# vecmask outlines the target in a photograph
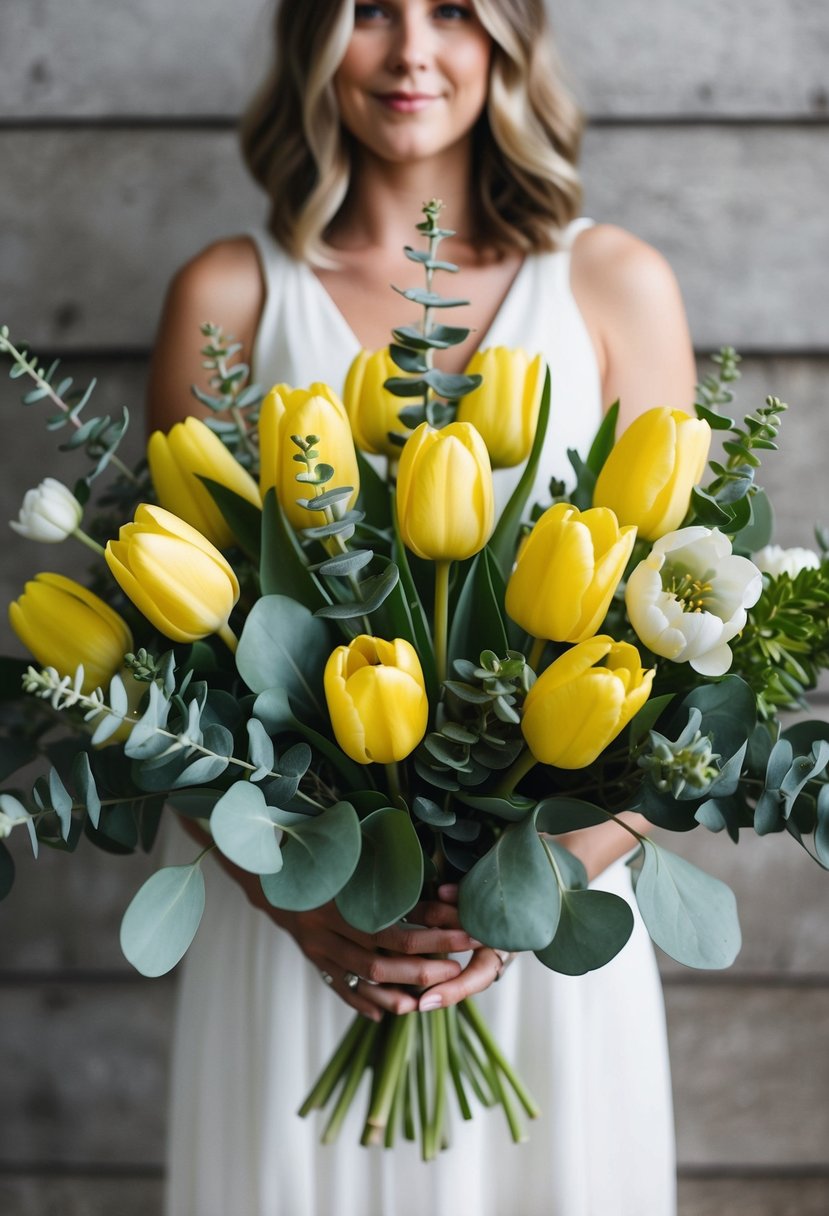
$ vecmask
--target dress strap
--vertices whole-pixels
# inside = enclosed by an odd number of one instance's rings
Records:
[[[560,247],[562,251],[570,251],[576,239],[581,232],[593,226],[595,222],[592,218],[584,217],[580,217],[573,220],[562,230]]]

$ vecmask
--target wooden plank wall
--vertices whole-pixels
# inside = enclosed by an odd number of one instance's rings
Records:
[[[793,404],[783,432],[784,451],[767,464],[782,544],[809,543],[810,520],[829,522],[824,440],[829,358],[829,229],[824,193],[829,176],[829,14],[824,0],[626,1],[554,0],[552,6],[564,52],[593,122],[584,148],[588,214],[627,226],[663,249],[679,274],[700,358],[727,342],[745,353],[742,403],[748,410],[771,391]],[[4,0],[0,56],[0,316],[41,352],[60,354],[76,376],[101,375],[101,404],[127,403],[140,412],[146,361],[165,284],[176,266],[210,238],[258,223],[264,207],[242,171],[233,136],[234,117],[261,64],[269,20],[260,0],[236,0],[232,21],[217,0],[74,0]],[[53,855],[36,864],[20,853],[21,884],[0,913],[0,1209],[9,1216],[159,1213],[164,1144],[165,1058],[173,983],[141,981],[119,958],[116,925],[148,865],[138,858],[115,864],[91,850],[69,866]],[[664,962],[678,1125],[682,1216],[816,1216],[829,1210],[829,880],[791,843],[746,838],[739,848],[700,832],[682,842],[687,854],[734,884],[746,932],[742,956],[727,974],[700,975]],[[13,388],[4,380],[0,392],[6,450],[0,518],[13,516],[25,488],[47,473],[67,476],[38,425],[19,426]],[[34,553],[21,540],[6,538],[0,582],[5,601],[35,569],[64,567],[71,555]],[[816,696],[817,712],[829,713],[826,693]]]

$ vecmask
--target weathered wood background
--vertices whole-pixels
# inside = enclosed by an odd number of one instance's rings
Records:
[[[781,543],[809,543],[811,520],[829,521],[824,439],[829,359],[829,220],[825,201],[829,174],[829,11],[824,0],[665,0],[657,5],[640,0],[553,0],[553,11],[566,59],[593,122],[584,151],[588,214],[625,225],[665,251],[680,277],[700,358],[727,342],[745,354],[741,404],[750,409],[770,391],[791,402],[780,455],[768,458],[766,481],[778,506]],[[126,403],[139,413],[146,362],[165,285],[177,265],[214,235],[243,230],[260,219],[264,205],[244,175],[235,145],[234,118],[261,65],[269,18],[261,0],[238,0],[231,17],[218,0],[74,0],[3,0],[0,49],[0,317],[41,352],[59,354],[77,377],[101,376],[100,404]],[[0,915],[0,1210],[12,1216],[146,1216],[160,1211],[163,1164],[166,1049],[174,984],[141,980],[127,969],[116,944],[119,915],[148,867],[140,859],[114,863],[91,850],[70,865],[51,855],[34,865],[19,849],[21,882]],[[687,853],[733,884],[743,912],[745,946],[736,966],[726,974],[700,975],[665,962],[664,973],[673,1054],[682,1216],[817,1216],[829,1211],[829,879],[791,843],[747,838],[737,849],[700,831],[682,842]],[[14,516],[23,491],[46,473],[68,476],[38,425],[19,426],[14,386],[0,386],[6,450],[0,518]],[[14,596],[27,575],[78,557],[38,551],[8,534],[0,578],[4,601]],[[829,713],[826,694],[816,695],[817,712]]]

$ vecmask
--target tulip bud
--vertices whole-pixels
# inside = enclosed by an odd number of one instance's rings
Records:
[[[383,385],[388,378],[401,374],[391,357],[387,347],[373,352],[361,350],[352,363],[347,374],[343,391],[343,399],[357,448],[371,454],[383,454],[395,460],[400,456],[401,445],[390,441],[389,432],[406,433],[399,419],[399,413],[404,404],[400,398],[384,389]]]
[[[158,430],[151,435],[146,449],[151,477],[160,505],[194,527],[218,548],[227,548],[233,543],[233,535],[209,491],[199,477],[206,477],[224,486],[258,507],[262,503],[255,481],[233,456],[218,436],[203,421],[189,416],[183,422],[175,424],[167,435]]]
[[[492,473],[485,444],[476,429],[469,423],[457,422],[437,431],[424,421],[413,433],[403,447],[398,468],[396,499],[398,524],[402,541],[418,556],[435,561],[463,560],[481,550],[490,538],[494,523],[494,499]]]
[[[592,505],[612,508],[621,524],[636,524],[640,539],[654,540],[680,526],[688,510],[692,488],[699,482],[705,468],[711,441],[711,429],[706,421],[692,418],[684,411],[661,407],[647,411],[635,419],[615,444],[598,477]]]
[[[626,603],[631,624],[637,635],[652,652],[676,662],[688,662],[695,671],[708,676],[722,676],[731,665],[732,654],[728,643],[745,627],[748,608],[756,603],[762,592],[762,574],[750,560],[733,554],[730,540],[717,530],[694,526],[666,534],[655,543],[650,553],[631,573],[626,590]]]
[[[596,508],[581,512],[567,503],[559,503],[548,509],[534,526],[521,550],[507,587],[506,610],[509,616],[531,636],[562,642],[580,642],[592,637],[603,621],[614,592],[623,574],[635,541],[636,528],[630,525],[620,529],[612,510]]]
[[[69,489],[62,483],[48,476],[37,487],[26,491],[17,521],[10,521],[11,528],[28,539],[46,543],[62,542],[75,532],[81,522],[83,510],[81,505]]]
[[[26,584],[23,594],[9,606],[9,621],[15,633],[42,667],[54,667],[61,676],[73,676],[80,664],[84,669],[83,693],[87,694],[106,685],[120,668],[125,654],[133,649],[132,634],[123,619],[99,597],[77,582],[60,574],[42,573]]]
[[[539,354],[533,360],[520,348],[493,347],[474,353],[465,371],[466,375],[479,374],[483,376],[483,384],[462,399],[457,412],[457,420],[472,423],[480,433],[487,447],[493,469],[511,467],[526,460],[533,445],[538,418],[546,368],[545,360]]]
[[[335,476],[329,488],[349,486],[354,488],[346,506],[353,506],[359,491],[359,476],[353,439],[347,415],[341,400],[327,384],[315,383],[307,389],[278,385],[271,389],[262,402],[259,420],[260,462],[260,488],[263,499],[268,489],[274,487],[284,512],[293,527],[298,530],[318,525],[322,522],[315,512],[298,505],[297,499],[311,497],[311,487],[295,479],[302,468],[294,458],[300,452],[290,436],[318,436],[315,448],[319,453],[319,461],[335,468]]]
[[[574,646],[549,666],[533,685],[525,699],[522,730],[532,755],[540,762],[564,769],[579,769],[591,764],[619,733],[649,697],[655,671],[641,668],[638,650],[628,643],[618,643],[608,636],[600,635]]]
[[[425,734],[428,717],[428,702],[421,665],[414,648],[404,639],[387,640],[360,634],[348,644],[337,647],[328,660],[324,675],[324,689],[335,737],[342,750],[358,764],[374,763],[389,764],[403,759],[413,751]]]
[[[105,556],[111,571],[125,593],[145,616],[161,633],[175,641],[191,642],[217,632],[226,638],[228,618],[239,596],[239,585],[233,570],[220,552],[194,528],[161,507],[141,503],[135,513],[134,522],[121,527],[118,540],[107,542]]]

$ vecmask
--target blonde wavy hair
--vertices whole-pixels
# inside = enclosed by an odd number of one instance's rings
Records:
[[[493,40],[488,102],[473,134],[474,155],[471,187],[476,205],[479,231],[474,235],[501,252],[556,249],[560,231],[579,213],[582,193],[577,164],[584,117],[566,86],[549,29],[543,0],[473,0],[476,15]],[[277,9],[275,27],[276,58],[273,68],[242,118],[241,141],[246,164],[271,200],[269,227],[273,235],[294,257],[319,265],[336,265],[336,255],[325,239],[347,196],[351,174],[353,141],[340,122],[333,81],[353,31],[353,0],[304,0],[299,5],[282,0]]]

